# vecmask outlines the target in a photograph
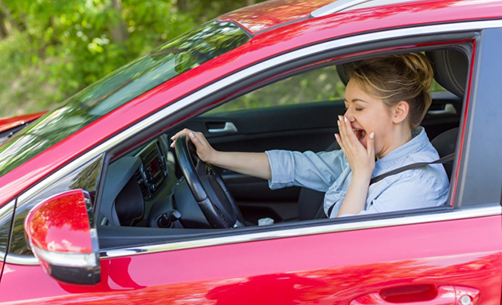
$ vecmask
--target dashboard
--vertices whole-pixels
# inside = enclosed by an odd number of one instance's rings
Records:
[[[145,200],[148,200],[157,194],[168,177],[166,158],[160,143],[159,140],[155,140],[143,148],[137,155],[141,161],[139,169],[135,172],[135,176],[143,196]]]
[[[169,207],[172,188],[177,179],[174,173],[174,158],[168,150],[167,136],[160,136],[140,148],[130,152],[111,162],[107,170],[99,212],[98,224],[109,226],[149,226],[149,214],[154,205]]]

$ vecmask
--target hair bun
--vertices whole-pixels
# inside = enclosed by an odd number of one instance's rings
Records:
[[[409,122],[412,128],[416,127],[420,124],[432,102],[431,96],[429,90],[432,85],[434,76],[431,64],[426,56],[420,53],[407,53],[366,59],[353,64],[347,72],[349,79],[357,81],[360,86],[369,94],[384,101],[387,105],[391,106],[401,101],[405,101],[410,105]]]
[[[432,67],[430,62],[428,58],[424,55],[420,53],[407,53],[409,54],[395,55],[401,58],[408,68],[416,74],[416,80],[417,84],[421,84],[424,91],[425,90],[429,90],[433,83],[433,79],[434,75]]]

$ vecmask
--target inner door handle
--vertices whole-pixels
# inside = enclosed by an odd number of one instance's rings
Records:
[[[405,286],[386,289],[360,296],[350,302],[349,305],[394,305],[398,304],[429,305],[474,305],[478,303],[480,294],[479,290],[473,288],[460,286],[442,286],[436,287],[432,285],[417,285],[413,286]]]
[[[433,115],[443,115],[452,114],[456,114],[457,112],[453,104],[449,103],[448,103],[444,105],[444,109],[438,110],[430,110],[429,109],[428,114]]]
[[[223,128],[210,128],[209,127],[208,132],[213,134],[226,133],[235,133],[239,131],[237,129],[233,122],[225,122],[225,124]]]

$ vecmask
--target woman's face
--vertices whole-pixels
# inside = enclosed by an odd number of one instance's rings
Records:
[[[367,138],[371,132],[375,132],[375,153],[379,159],[394,149],[402,145],[393,141],[397,126],[392,122],[392,109],[385,105],[382,100],[371,96],[362,89],[357,82],[351,80],[347,85],[345,93],[345,103],[346,111],[344,116],[349,120],[356,136],[366,149]]]

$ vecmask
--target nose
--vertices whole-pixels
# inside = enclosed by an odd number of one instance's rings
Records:
[[[347,109],[344,114],[344,118],[345,117],[351,122],[355,121],[355,117],[352,112],[350,108],[347,108]]]

